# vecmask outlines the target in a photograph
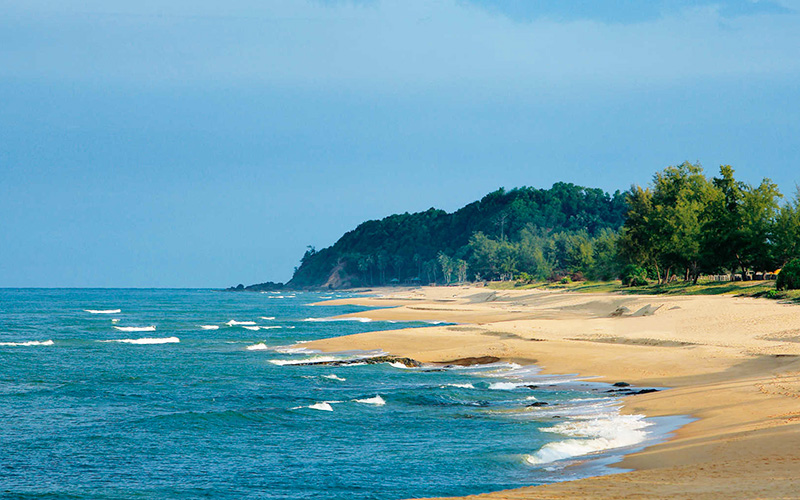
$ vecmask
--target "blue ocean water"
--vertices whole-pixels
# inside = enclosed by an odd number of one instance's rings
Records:
[[[2,289],[0,301],[0,496],[14,498],[267,498],[393,499],[472,494],[549,482],[588,473],[583,469],[564,468],[586,453],[620,452],[658,438],[652,421],[620,415],[606,386],[559,377],[539,377],[532,368],[501,364],[470,368],[407,368],[385,364],[345,366],[302,366],[294,363],[324,356],[286,347],[297,342],[374,330],[429,325],[422,323],[327,321],[331,316],[365,310],[354,306],[311,306],[315,301],[347,294],[300,293],[284,294],[232,293],[203,290]],[[535,402],[547,402],[548,406],[528,407]]]

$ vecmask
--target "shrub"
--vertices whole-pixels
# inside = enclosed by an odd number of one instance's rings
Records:
[[[567,284],[572,283],[572,279],[568,276],[564,276],[560,281],[561,284]]]
[[[776,288],[779,290],[791,290],[800,289],[800,258],[794,258],[784,266],[778,275],[776,283]]]
[[[648,284],[647,277],[647,271],[643,268],[630,263],[622,270],[621,279],[623,286],[643,286]]]

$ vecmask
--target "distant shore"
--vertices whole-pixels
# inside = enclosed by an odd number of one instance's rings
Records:
[[[614,467],[634,470],[624,473],[474,496],[483,499],[579,499],[675,498],[709,499],[796,498],[800,489],[800,307],[769,300],[726,296],[659,296],[607,294],[585,294],[535,290],[492,290],[474,287],[435,287],[431,288],[374,290],[379,296],[324,302],[330,304],[354,304],[384,308],[354,314],[376,320],[422,320],[452,322],[460,325],[375,332],[316,341],[303,346],[324,351],[379,349],[426,363],[485,356],[539,365],[545,373],[575,373],[604,381],[670,388],[670,390],[624,398],[623,412],[651,416],[690,415],[697,420],[679,429],[671,440],[629,455]]]

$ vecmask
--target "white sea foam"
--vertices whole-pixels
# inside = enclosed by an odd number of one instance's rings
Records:
[[[248,330],[254,331],[258,331],[260,328],[257,326],[253,326],[243,325],[242,327]]]
[[[376,395],[375,397],[363,399],[355,399],[354,401],[359,403],[380,406],[386,405],[386,401],[379,395]]]
[[[347,317],[343,318],[329,317],[324,318],[307,318],[302,321],[309,322],[332,322],[349,321],[353,321],[365,323],[374,321],[372,319],[363,317]]]
[[[453,384],[448,384],[440,386],[440,388],[452,387],[457,388],[461,388],[474,389],[474,388],[473,384],[469,383],[451,383]]]
[[[323,378],[335,380],[340,381],[345,381],[346,379],[334,374],[329,374],[331,375],[322,375]]]
[[[307,407],[311,409],[323,411],[333,411],[333,409],[329,403],[327,402],[319,402],[321,403],[316,403]]]
[[[138,327],[128,327],[112,326],[117,330],[125,332],[150,332],[156,330],[156,326]]]
[[[49,346],[54,345],[53,340],[48,340],[44,341],[38,341],[16,342],[0,342],[0,346]]]
[[[245,325],[254,325],[257,323],[254,321],[241,321],[231,320],[226,323],[228,326]]]
[[[274,320],[275,318],[274,316],[272,317],[261,316],[260,319],[269,320]]]
[[[102,342],[113,342],[144,345],[153,344],[179,343],[180,339],[177,337],[168,337],[164,338],[150,338],[128,339],[120,339],[101,341]]]
[[[647,436],[647,432],[643,429],[652,424],[644,420],[644,415],[629,415],[607,414],[601,417],[584,418],[565,422],[549,428],[541,429],[543,431],[561,434],[573,438],[546,444],[534,454],[525,456],[527,462],[534,465],[539,465],[613,449],[632,446],[643,442]]]
[[[83,311],[93,314],[112,314],[121,313],[121,309],[96,310],[93,310],[87,309]]]
[[[511,382],[499,382],[495,383],[492,383],[487,387],[492,390],[513,390],[521,386],[517,383]]]
[[[220,327],[217,325],[200,325],[200,328],[204,330],[218,330]]]
[[[285,354],[313,354],[317,352],[303,347],[283,346],[275,347],[275,351]]]
[[[114,323],[118,323],[120,320],[119,318],[115,318],[111,320],[113,324]]]
[[[250,351],[259,350],[267,350],[269,349],[267,345],[263,343],[256,343],[258,344],[251,345],[246,347],[247,350],[252,350]]]
[[[322,356],[318,357],[307,358],[294,360],[270,360],[270,364],[271,363],[281,366],[288,365],[293,365],[309,363],[319,363],[324,362],[335,361],[338,359],[333,357],[327,356]]]
[[[281,326],[259,326],[258,329],[262,330],[279,329],[284,328]]]

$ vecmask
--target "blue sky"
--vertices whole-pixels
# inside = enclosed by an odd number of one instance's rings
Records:
[[[547,186],[561,180],[613,191],[648,182],[656,170],[685,160],[700,161],[711,174],[722,164],[733,164],[740,178],[751,183],[770,176],[789,195],[799,182],[800,124],[800,0],[660,1],[521,0],[359,1],[117,1],[0,0],[0,286],[218,286],[288,279],[307,245],[327,246],[363,220],[436,206],[451,211],[501,186]]]

